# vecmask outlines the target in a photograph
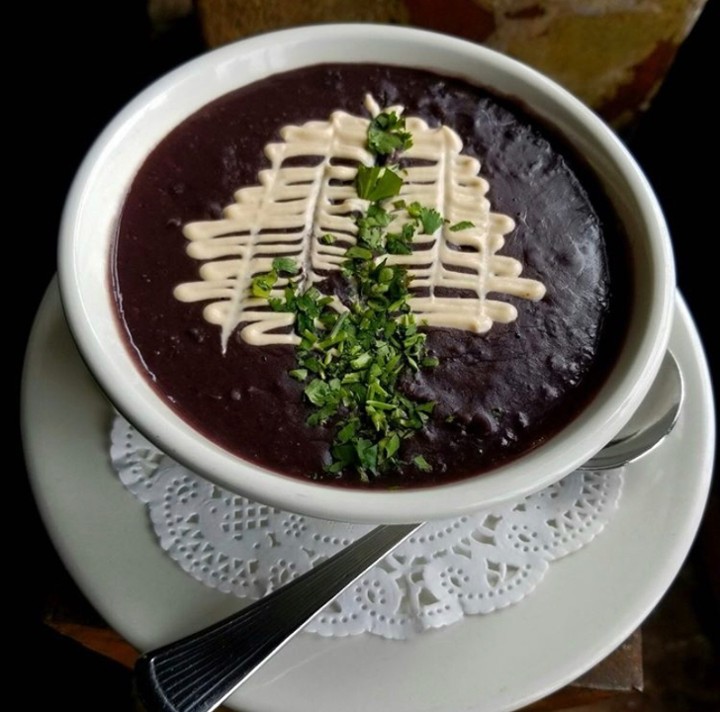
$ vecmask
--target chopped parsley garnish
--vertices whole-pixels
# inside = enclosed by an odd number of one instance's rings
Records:
[[[276,284],[280,274],[293,275],[299,273],[299,267],[292,258],[286,257],[278,257],[273,260],[271,272],[257,275],[253,278],[251,289],[253,296],[268,299],[272,289]]]
[[[433,413],[434,403],[417,401],[407,396],[399,386],[404,375],[438,365],[438,359],[426,353],[426,334],[420,331],[408,303],[410,297],[408,272],[402,266],[388,264],[387,254],[410,254],[415,233],[432,234],[445,223],[438,210],[399,200],[391,205],[396,210],[405,209],[410,219],[398,232],[388,232],[394,216],[382,202],[398,196],[403,182],[398,172],[389,166],[360,166],[355,183],[358,196],[370,202],[365,211],[355,217],[357,231],[355,244],[346,249],[340,270],[352,297],[345,305],[314,287],[299,292],[298,266],[290,258],[276,258],[271,272],[253,277],[252,294],[267,298],[272,310],[293,312],[300,343],[296,348],[297,366],[288,374],[304,385],[303,396],[312,407],[308,425],[331,427],[335,437],[330,448],[331,461],[325,465],[326,473],[337,476],[354,472],[365,482],[381,476],[384,471],[406,464],[426,473],[432,466],[420,455],[405,463],[401,458],[402,442],[425,426]],[[412,146],[412,137],[404,130],[405,122],[393,113],[382,113],[371,122],[368,132],[368,147],[374,154],[383,156]],[[269,296],[281,273],[289,278],[281,299]],[[325,245],[335,241],[332,235],[319,238]]]

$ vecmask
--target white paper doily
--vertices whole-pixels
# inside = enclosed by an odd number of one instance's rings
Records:
[[[325,636],[343,636],[370,633],[393,639],[406,639],[425,630],[451,625],[466,615],[485,614],[518,602],[534,590],[553,561],[584,547],[602,531],[616,509],[622,490],[622,471],[577,472],[542,491],[516,502],[455,519],[428,523],[325,608],[304,629]],[[305,571],[370,530],[372,526],[331,522],[282,511],[233,494],[204,480],[160,452],[120,416],[115,417],[111,434],[111,461],[124,486],[146,505],[160,546],[187,572],[203,584],[243,598],[258,599]]]

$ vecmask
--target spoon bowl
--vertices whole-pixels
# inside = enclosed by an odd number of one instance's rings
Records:
[[[649,392],[624,428],[596,455],[578,469],[589,471],[611,469],[633,462],[656,448],[675,425],[679,416],[684,396],[684,387],[681,370],[673,354],[667,350],[658,374]]]

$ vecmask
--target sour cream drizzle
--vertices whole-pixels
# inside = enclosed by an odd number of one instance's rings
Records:
[[[188,223],[182,232],[190,242],[186,253],[203,263],[199,269],[200,281],[179,284],[173,295],[183,302],[209,301],[202,314],[208,322],[220,325],[223,352],[235,328],[244,323],[240,336],[250,345],[297,344],[300,339],[290,330],[293,314],[269,311],[266,300],[252,296],[251,287],[253,276],[271,271],[274,257],[289,256],[302,268],[300,290],[326,278],[327,273],[340,269],[346,248],[355,243],[356,227],[352,213],[366,210],[368,203],[358,197],[354,187],[357,164],[372,165],[375,160],[366,147],[368,119],[337,111],[326,121],[311,121],[299,126],[287,126],[281,130],[282,142],[268,144],[265,149],[271,168],[259,171],[258,185],[239,189],[220,220]],[[495,322],[508,323],[518,318],[516,306],[488,295],[508,295],[539,301],[547,291],[540,281],[520,277],[522,266],[518,260],[497,254],[516,225],[510,216],[492,212],[486,196],[490,185],[479,175],[480,162],[461,153],[463,144],[457,133],[447,126],[432,128],[419,117],[407,117],[406,127],[413,137],[413,146],[402,154],[407,161],[400,197],[407,203],[416,202],[439,211],[447,222],[432,235],[415,235],[412,255],[388,255],[388,263],[407,267],[411,290],[419,293],[408,301],[419,323],[485,333]],[[411,217],[400,209],[388,231],[398,231]],[[373,117],[381,111],[372,97],[366,97],[366,106]],[[286,281],[279,279],[270,295],[280,297]],[[473,226],[453,232],[450,226],[467,221]],[[327,245],[321,238],[332,233],[338,241]],[[297,165],[297,157],[307,157],[307,165]]]

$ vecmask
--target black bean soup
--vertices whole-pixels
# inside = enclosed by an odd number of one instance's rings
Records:
[[[518,319],[480,334],[457,329],[428,327],[427,350],[440,361],[434,369],[423,369],[404,380],[403,387],[411,396],[437,403],[426,427],[404,444],[403,460],[410,462],[420,453],[432,466],[429,472],[409,464],[366,484],[351,476],[327,477],[329,485],[365,487],[419,487],[466,478],[515,459],[555,435],[587,405],[612,366],[626,331],[627,304],[632,295],[624,236],[596,180],[573,152],[518,104],[460,80],[417,69],[375,65],[338,64],[307,67],[259,81],[216,100],[180,124],[151,153],[133,181],[119,217],[112,268],[116,302],[131,350],[152,384],[178,414],[213,441],[242,458],[274,471],[300,478],[322,476],[333,434],[329,426],[311,427],[306,424],[309,411],[302,398],[303,385],[287,374],[295,365],[294,348],[288,345],[251,346],[234,331],[223,354],[218,327],[203,320],[203,303],[182,303],[173,297],[174,285],[198,279],[199,262],[186,255],[182,226],[193,221],[218,219],[239,188],[258,184],[258,171],[269,166],[263,149],[270,141],[280,141],[279,128],[312,120],[326,120],[335,109],[368,117],[363,98],[370,92],[381,107],[403,105],[407,116],[419,116],[431,126],[445,124],[461,135],[464,153],[479,159],[492,210],[511,216],[517,223],[501,252],[523,263],[523,276],[542,281],[548,293],[537,302],[507,297],[518,308]]]

